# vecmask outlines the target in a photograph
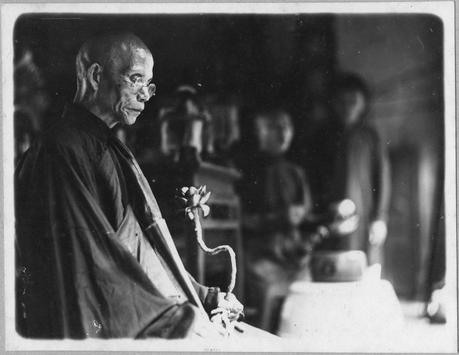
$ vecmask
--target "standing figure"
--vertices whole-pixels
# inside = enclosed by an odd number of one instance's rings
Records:
[[[342,74],[335,82],[333,89],[332,105],[335,119],[339,130],[334,140],[335,144],[333,187],[332,197],[335,201],[347,198],[352,200],[356,206],[359,219],[359,225],[356,231],[348,238],[339,239],[344,245],[333,247],[340,249],[361,250],[366,251],[370,264],[380,263],[382,258],[381,247],[387,235],[387,216],[390,193],[390,180],[388,160],[386,152],[376,131],[364,121],[370,105],[370,97],[368,88],[360,78],[352,74]]]

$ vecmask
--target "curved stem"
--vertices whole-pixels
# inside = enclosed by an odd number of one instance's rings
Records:
[[[194,228],[196,235],[198,244],[202,250],[206,253],[211,255],[215,255],[223,251],[227,251],[230,257],[231,267],[231,277],[230,282],[227,289],[227,294],[231,293],[235,286],[237,269],[236,262],[236,258],[234,250],[228,245],[221,245],[214,248],[209,248],[205,243],[203,239],[203,235],[202,230],[198,208],[193,208],[194,224]]]

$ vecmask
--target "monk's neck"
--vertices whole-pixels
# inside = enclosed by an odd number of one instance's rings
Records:
[[[90,112],[106,124],[110,129],[114,127],[117,123],[116,119],[114,119],[112,115],[106,114],[103,110],[102,111],[98,105],[87,103],[81,103],[83,107],[84,107]]]

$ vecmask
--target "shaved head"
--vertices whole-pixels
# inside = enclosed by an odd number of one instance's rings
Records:
[[[86,41],[81,47],[77,55],[76,62],[77,90],[75,95],[74,102],[80,103],[86,100],[90,99],[92,92],[89,92],[87,78],[88,68],[94,63],[98,63],[106,70],[112,72],[118,70],[122,71],[130,66],[132,61],[133,53],[146,54],[152,55],[150,51],[143,41],[132,33],[119,33],[117,34],[107,34],[92,38]]]
[[[144,109],[145,103],[154,95],[155,86],[152,82],[154,64],[152,54],[143,41],[134,35],[129,33],[105,35],[93,38],[84,43],[80,49],[76,59],[77,90],[73,101],[85,107],[111,127],[118,123],[132,125]]]

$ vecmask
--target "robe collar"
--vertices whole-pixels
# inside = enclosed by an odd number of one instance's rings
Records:
[[[65,108],[62,116],[66,119],[70,119],[78,127],[96,137],[102,141],[107,142],[112,135],[112,130],[98,117],[92,113],[83,106],[78,104],[68,103]]]

